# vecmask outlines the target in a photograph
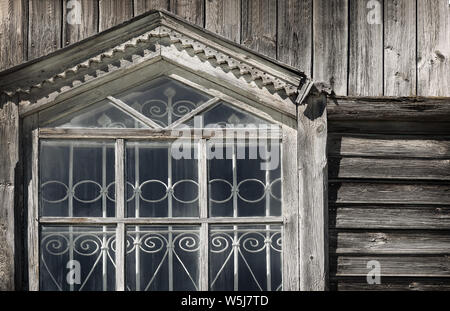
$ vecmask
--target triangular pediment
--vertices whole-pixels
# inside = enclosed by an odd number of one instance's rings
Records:
[[[49,107],[88,89],[98,88],[106,82],[128,75],[144,76],[149,73],[145,69],[160,63],[161,68],[167,64],[211,81],[229,89],[240,89],[240,94],[264,105],[266,104],[277,110],[291,114],[295,113],[295,104],[307,95],[312,83],[302,72],[265,57],[182,20],[166,12],[154,11],[44,57],[21,65],[0,73],[0,91],[10,97],[18,96],[20,105],[19,110],[22,115],[27,115]]]

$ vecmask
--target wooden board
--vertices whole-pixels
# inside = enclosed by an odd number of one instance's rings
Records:
[[[313,69],[313,79],[317,82],[321,82],[331,87],[337,95],[347,95],[348,46],[348,0],[337,0],[333,1],[325,0],[315,0],[313,6],[313,42],[314,48],[313,58],[314,62]]]
[[[242,25],[241,44],[260,53],[273,58],[276,58],[277,48],[277,0],[247,0],[242,3]]]
[[[369,96],[383,96],[383,11],[383,1],[372,1],[374,6],[370,6],[369,1],[349,0],[349,8],[350,12],[349,21],[350,25],[349,52],[349,76],[348,95]]]
[[[333,283],[332,288],[341,291],[386,291],[450,291],[450,280],[447,278],[424,278],[416,277],[412,278],[392,277],[383,277],[380,284],[368,284],[366,278],[367,277],[359,278],[339,278],[334,278],[332,282]]]
[[[190,22],[202,27],[204,26],[204,0],[170,0],[170,11],[182,18]]]
[[[76,2],[68,0],[64,0],[63,5],[63,46],[69,45],[91,36],[98,32],[98,22],[99,12],[98,1],[88,0],[83,0]],[[80,13],[80,18],[78,21],[76,15],[78,9]],[[74,3],[80,3],[79,7]]]
[[[417,2],[418,7],[417,32],[418,36],[417,40],[418,48],[418,95],[437,96],[450,96],[450,10],[448,1],[422,0]]]
[[[27,29],[26,25],[27,17],[26,19],[28,7],[26,1],[20,0],[0,0],[0,71],[19,64],[27,60]]]
[[[205,28],[237,43],[240,43],[241,37],[241,0],[230,0],[226,1],[218,0],[209,0],[205,2]]]
[[[391,1],[384,1],[385,5],[384,10],[385,21],[384,64],[384,95],[389,96],[416,96],[416,1],[406,0],[393,0]]]
[[[329,179],[345,178],[368,179],[394,179],[417,180],[445,180],[450,181],[450,160],[433,160],[411,159],[386,159],[351,157],[346,157],[342,158],[329,158],[328,162],[329,168]]]
[[[133,4],[132,0],[99,0],[99,31],[102,31],[124,22],[132,18],[133,16]]]
[[[50,53],[60,48],[62,41],[61,37],[62,21],[62,2],[59,0],[29,0],[29,13],[28,48],[28,59],[30,60]]]
[[[411,229],[450,230],[450,207],[443,206],[424,206],[417,205],[413,206],[391,205],[358,205],[343,204],[336,206],[330,206],[329,209],[330,228],[347,229]]]
[[[312,60],[312,16],[313,0],[286,0],[284,1],[278,1],[278,23],[277,36],[278,40],[277,45],[277,58],[282,62],[297,68],[305,73],[306,75],[311,76]]]
[[[446,255],[450,254],[450,236],[448,232],[416,231],[409,231],[397,230],[395,231],[370,232],[362,231],[350,231],[346,232],[340,231],[338,232],[330,231],[330,251],[337,254],[350,254],[354,255],[359,254],[376,255],[426,255]]]
[[[169,0],[134,0],[134,16],[137,16],[142,14],[148,11],[153,9],[157,10],[161,9],[168,10],[169,8]]]
[[[353,156],[376,157],[402,158],[406,157],[419,158],[442,158],[446,159],[450,158],[450,141],[448,137],[444,137],[434,136],[430,137],[414,136],[406,136],[385,135],[329,134],[328,145],[328,154],[334,156]]]
[[[358,182],[336,182],[332,181],[329,186],[329,199],[330,203],[348,203],[387,204],[427,204],[446,205],[450,204],[450,183],[434,184],[430,184],[415,182],[404,183]]]

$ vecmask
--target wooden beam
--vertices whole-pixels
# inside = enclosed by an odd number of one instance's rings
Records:
[[[326,95],[310,95],[306,100],[304,105],[298,106],[298,159],[299,181],[300,247],[300,290],[313,291],[322,291],[328,289],[328,232],[327,215],[328,211],[327,200],[327,157],[326,153],[327,133]]]

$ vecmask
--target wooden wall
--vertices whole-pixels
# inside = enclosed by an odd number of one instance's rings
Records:
[[[299,68],[316,80],[330,84],[337,95],[366,96],[450,96],[449,80],[450,64],[450,7],[447,0],[245,0],[77,0],[81,5],[81,25],[69,25],[67,16],[73,12],[71,0],[0,0],[0,71],[7,68],[49,53],[141,14],[151,9],[166,9],[196,24],[271,57]]]

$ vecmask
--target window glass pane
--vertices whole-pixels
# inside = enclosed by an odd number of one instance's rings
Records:
[[[172,123],[180,118],[211,98],[211,97],[181,83],[167,77],[161,77],[134,88],[124,94],[116,95],[116,97],[120,99],[128,105],[154,121],[164,127]]]
[[[195,144],[189,143],[183,146],[186,154],[182,156],[171,150],[177,146],[171,143],[159,142],[136,142],[127,144],[126,168],[127,180],[127,217],[199,217],[198,186],[198,163],[194,156]]]
[[[281,180],[280,145],[279,141],[267,141],[227,144],[216,140],[212,140],[207,144],[208,160],[209,212],[211,217],[239,217],[262,216],[281,216]]]
[[[210,254],[209,252],[210,289],[227,291],[238,290],[248,291],[267,290],[281,290],[282,278],[281,268],[282,264],[281,259],[281,249],[282,245],[281,230],[281,226],[277,225],[227,226],[220,226],[216,225],[211,227],[209,241]]]
[[[90,291],[115,290],[115,228],[107,226],[101,227],[49,226],[41,226],[40,254],[40,290],[62,291]]]
[[[115,215],[115,200],[114,193],[115,165],[114,144],[109,142],[58,141],[43,140],[40,146],[40,206],[41,216],[96,217],[110,217]]]
[[[75,128],[147,128],[147,126],[124,112],[120,110],[107,100],[104,100],[81,110],[70,114],[55,121],[46,126],[48,127]]]
[[[199,252],[200,246],[198,226],[128,226],[127,231],[126,278],[127,290],[150,291],[172,290],[179,291],[189,291],[198,290],[199,282]]]
[[[246,127],[256,127],[263,124],[269,124],[271,123],[245,111],[235,107],[229,104],[221,102],[212,108],[213,109],[208,110],[202,114],[204,127],[206,128],[229,127],[235,128]],[[193,125],[191,120],[190,126]]]

